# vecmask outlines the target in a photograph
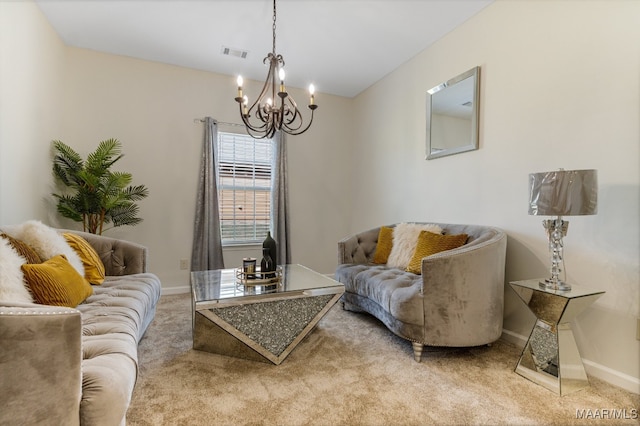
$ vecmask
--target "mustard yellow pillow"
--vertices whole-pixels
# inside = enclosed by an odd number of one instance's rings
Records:
[[[22,264],[22,270],[36,302],[40,304],[58,306],[64,306],[74,308],[93,293],[93,289],[87,280],[79,274],[67,260],[65,255],[57,255],[41,264]]]
[[[393,228],[387,227],[382,226],[379,231],[378,239],[377,241],[376,250],[374,254],[373,263],[380,264],[386,264],[387,262],[393,246]]]
[[[105,267],[98,254],[92,246],[83,238],[75,234],[69,233],[62,233],[65,239],[69,245],[79,256],[84,266],[85,274],[85,278],[92,284],[100,285],[105,281]]]
[[[407,272],[411,272],[415,274],[421,274],[421,266],[423,258],[437,253],[443,251],[457,248],[465,244],[468,238],[468,234],[446,235],[437,234],[427,231],[421,231],[419,236],[417,245],[413,255],[406,269]]]
[[[32,247],[22,241],[12,237],[7,234],[1,232],[0,237],[6,239],[10,244],[26,261],[26,263],[40,263],[43,261],[40,257]]]

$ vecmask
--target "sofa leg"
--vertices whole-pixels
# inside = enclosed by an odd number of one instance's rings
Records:
[[[421,362],[421,357],[424,345],[422,343],[416,342],[412,342],[413,349],[414,353],[414,358],[417,363]]]

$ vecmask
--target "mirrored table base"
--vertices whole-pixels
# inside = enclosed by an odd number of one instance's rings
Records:
[[[560,395],[565,395],[590,386],[571,326],[571,321],[605,292],[575,286],[569,291],[546,290],[539,285],[539,280],[510,282],[511,286],[520,298],[537,317],[536,322],[515,369],[516,373]]]
[[[256,361],[267,362],[279,365],[316,325],[341,296],[342,292],[315,296],[278,300],[201,310],[195,312],[193,335],[193,345],[194,349]]]

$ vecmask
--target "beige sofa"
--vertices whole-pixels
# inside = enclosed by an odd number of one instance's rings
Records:
[[[462,347],[479,346],[496,341],[502,334],[505,262],[507,238],[504,232],[498,228],[470,225],[438,224],[447,235],[468,234],[468,240],[462,247],[437,253],[422,259],[421,274],[416,274],[382,264],[372,264],[380,228],[371,229],[343,239],[338,244],[339,263],[335,275],[336,279],[345,285],[345,292],[342,299],[346,310],[369,313],[382,321],[387,328],[397,335],[412,342],[415,360],[420,362],[424,345],[431,346]]]
[[[93,425],[114,425],[125,424],[127,411],[137,376],[137,345],[154,317],[161,290],[160,280],[154,275],[146,272],[147,249],[141,245],[104,236],[71,231],[85,238],[97,251],[105,267],[107,277],[102,285],[93,286],[93,295],[74,309],[34,304],[0,302],[0,424]]]

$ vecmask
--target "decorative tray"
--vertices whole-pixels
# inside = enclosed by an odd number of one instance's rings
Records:
[[[281,282],[283,270],[281,266],[277,266],[275,271],[272,271],[262,274],[259,268],[256,272],[247,273],[240,268],[235,268],[236,280],[237,284],[248,286],[274,286]]]

